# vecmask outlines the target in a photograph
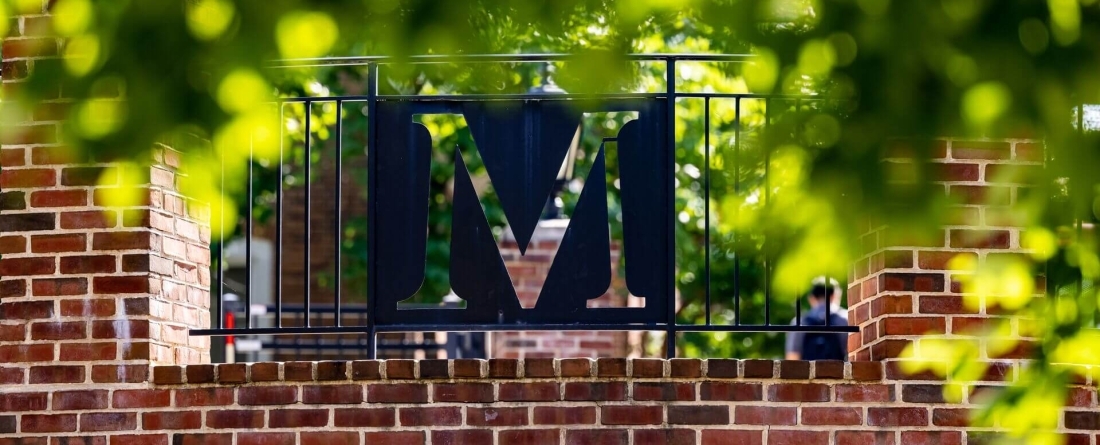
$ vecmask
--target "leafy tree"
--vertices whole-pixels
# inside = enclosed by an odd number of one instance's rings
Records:
[[[770,130],[729,141],[729,104],[715,103],[712,145],[703,149],[698,125],[687,121],[676,127],[683,145],[678,152],[681,263],[678,278],[686,304],[681,318],[699,319],[701,210],[709,204],[715,246],[736,245],[743,257],[746,304],[758,304],[763,258],[768,257],[775,296],[789,299],[808,278],[823,272],[841,276],[860,245],[851,220],[870,212],[890,224],[916,230],[938,227],[945,213],[943,194],[930,184],[931,168],[918,161],[904,174],[918,180],[906,186],[890,185],[900,172],[882,167],[882,159],[897,152],[899,137],[918,160],[931,152],[935,136],[1036,137],[1045,140],[1048,161],[1042,181],[1011,215],[1024,228],[1031,257],[956,266],[974,272],[967,289],[1021,315],[1036,318],[1036,363],[988,414],[1032,442],[1049,439],[1055,411],[1018,408],[1061,404],[1070,370],[1050,363],[1100,364],[1100,344],[1095,337],[1096,293],[1092,285],[1100,274],[1094,227],[1100,211],[1095,170],[1100,164],[1096,133],[1083,131],[1079,105],[1100,102],[1100,4],[1094,0],[945,0],[937,2],[874,0],[563,0],[547,1],[471,0],[428,2],[336,0],[322,3],[209,0],[170,2],[59,0],[53,4],[53,31],[68,41],[59,60],[35,61],[32,76],[17,101],[28,109],[60,90],[75,100],[65,133],[67,142],[87,155],[102,159],[137,156],[158,140],[190,134],[212,142],[213,154],[200,144],[182,144],[196,179],[192,195],[216,202],[240,202],[243,181],[233,179],[223,191],[202,166],[224,156],[230,178],[241,179],[249,160],[242,148],[250,141],[260,167],[270,166],[279,142],[271,111],[259,106],[279,94],[321,94],[311,84],[334,85],[352,75],[342,88],[352,92],[364,73],[348,68],[266,70],[270,59],[371,54],[397,55],[558,51],[578,53],[577,60],[562,65],[559,80],[569,92],[659,88],[660,67],[630,67],[621,55],[641,51],[752,52],[751,63],[703,69],[700,77],[677,73],[683,85],[718,85],[729,91],[814,95],[826,100],[820,105],[769,103]],[[443,67],[429,73],[396,67],[384,86],[394,91],[523,91],[536,75],[515,68]],[[961,383],[985,371],[967,360],[974,345],[944,343],[936,355],[950,358],[948,378]],[[710,342],[693,335],[685,349],[689,353],[752,354],[732,340]],[[697,195],[706,152],[716,192],[708,204]],[[7,0],[0,5],[15,12],[41,7],[37,1]],[[1048,298],[1030,298],[1039,271],[1044,270]],[[729,276],[730,260],[712,257],[712,276]],[[678,104],[681,116],[699,116],[701,106],[687,99]],[[745,123],[764,114],[760,104],[748,103]],[[340,114],[322,108],[316,118],[332,123]],[[719,278],[715,287],[728,295],[732,282]],[[748,336],[772,349],[775,339]],[[312,137],[328,139],[323,124]],[[764,167],[774,179],[761,180]]]

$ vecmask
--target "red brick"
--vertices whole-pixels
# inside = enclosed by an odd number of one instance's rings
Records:
[[[484,374],[483,375],[482,365],[486,361],[478,359],[457,359],[452,361],[453,374],[455,378],[482,378]]]
[[[317,380],[324,381],[347,380],[348,378],[346,361],[324,361],[316,364]]]
[[[60,258],[60,265],[61,273],[66,274],[80,274],[111,273],[116,271],[116,257],[111,255],[89,255],[87,256],[68,256]]]
[[[735,406],[734,421],[739,425],[795,425],[797,420],[797,409],[793,407],[746,406]]]
[[[768,437],[768,445],[829,445],[829,432],[821,431],[800,431],[778,430],[769,430]]]
[[[880,295],[870,301],[871,307],[871,317],[878,317],[886,315],[908,314],[912,313],[912,297],[908,295],[895,296],[893,295]]]
[[[1017,143],[1015,146],[1015,158],[1018,160],[1032,162],[1043,162],[1045,149],[1043,143]]]
[[[63,383],[82,383],[85,379],[85,368],[82,366],[35,366],[30,369],[29,378],[29,383],[34,384]]]
[[[962,442],[962,432],[956,431],[901,431],[901,443],[908,445],[960,445]],[[980,443],[977,441],[973,441],[969,443]]]
[[[528,358],[524,360],[524,377],[528,377],[551,378],[555,377],[553,366],[553,358]],[[423,365],[425,365],[425,361],[420,361],[420,376],[423,377]]]
[[[64,322],[38,322],[31,324],[31,338],[34,340],[62,340],[81,339],[87,337],[87,327],[84,321]]]
[[[295,433],[291,432],[266,432],[262,433],[258,432],[239,432],[237,435],[237,445],[296,445]]]
[[[41,344],[0,345],[0,363],[29,362],[33,362],[54,361],[54,345],[43,343]]]
[[[596,411],[595,407],[565,407],[543,406],[536,406],[534,409],[534,423],[540,425],[562,425],[585,424],[594,424],[596,420]]]
[[[93,365],[91,375],[92,382],[97,383],[143,383],[148,381],[149,365]],[[124,356],[128,359],[135,359],[132,351],[128,351],[124,348]]]
[[[338,427],[393,427],[396,423],[396,416],[394,408],[378,408],[374,409],[358,408],[335,409],[334,420],[334,425]]]
[[[263,427],[264,412],[257,410],[216,410],[207,412],[206,423],[207,427],[220,429],[225,428],[249,428],[254,429]]]
[[[882,319],[880,326],[880,331],[882,335],[911,335],[942,334],[946,332],[945,318],[941,317],[891,317]]]
[[[462,424],[461,408],[456,407],[434,407],[430,408],[400,408],[398,414],[402,426],[456,426]]]
[[[54,410],[79,410],[102,409],[108,407],[108,391],[104,390],[80,390],[76,391],[58,391],[53,394],[51,408]]]
[[[140,389],[132,390],[118,389],[113,392],[112,397],[112,407],[125,409],[130,408],[144,408],[165,407],[169,406],[171,394],[169,390],[157,389]]]
[[[298,388],[294,386],[253,386],[249,387],[241,387],[238,392],[238,403],[241,405],[282,405],[291,404],[297,402]]]
[[[56,296],[83,295],[87,293],[88,289],[87,278],[45,278],[32,280],[32,294],[35,296]]]
[[[111,437],[111,445],[169,445],[168,436],[165,434],[135,434],[133,435],[116,435]]]
[[[518,375],[519,365],[518,360],[512,359],[491,359],[488,361],[489,369],[488,376],[492,378],[516,378]]]
[[[952,141],[951,146],[952,158],[957,159],[1000,160],[1005,160],[1011,158],[1011,147],[1009,142],[1003,141]]]
[[[814,379],[844,379],[844,374],[845,362],[838,360],[820,360],[814,362]]]
[[[32,149],[31,158],[32,163],[36,165],[61,164],[74,164],[80,162],[80,154],[76,152],[72,147],[66,146],[51,146],[49,147],[36,147]],[[50,121],[51,120],[64,120],[67,116],[70,105],[70,103],[40,103],[38,108],[34,112],[36,120]]]
[[[60,300],[61,315],[64,317],[74,316],[85,317],[109,317],[115,315],[115,301],[112,299],[95,299],[93,300],[83,299]]]
[[[7,277],[33,275],[52,275],[55,271],[55,259],[51,257],[45,257],[33,258],[4,259],[0,260],[0,276]]]
[[[401,432],[393,431],[391,432],[366,432],[364,435],[365,443],[372,445],[423,445],[426,439],[425,432]]]
[[[494,401],[494,396],[493,385],[488,383],[452,383],[448,384],[441,383],[433,385],[434,395],[433,400],[436,402],[461,402],[488,403]]]
[[[26,433],[73,432],[77,430],[77,414],[57,414],[47,415],[25,414],[21,416],[21,421],[20,432]]]
[[[63,229],[79,229],[102,228],[108,228],[115,227],[117,219],[117,212],[108,210],[92,210],[90,211],[84,211],[64,212],[60,213],[60,227]]]
[[[969,420],[972,414],[972,410],[963,408],[954,409],[948,408],[934,408],[932,418],[932,424],[936,426],[953,427],[966,427],[970,424]]]
[[[895,432],[889,431],[838,431],[836,434],[836,443],[848,445],[895,445]]]
[[[93,278],[92,287],[95,294],[125,294],[146,293],[150,292],[149,280],[148,276],[98,276]]]
[[[601,423],[604,425],[658,425],[664,422],[664,411],[662,406],[648,405],[606,405],[601,408]]]
[[[634,400],[639,401],[690,401],[695,400],[695,392],[693,383],[644,382],[643,382],[634,384],[633,395]]]
[[[555,445],[559,443],[559,431],[552,429],[523,429],[519,430],[500,430],[498,437],[498,445],[527,445],[542,444]]]
[[[483,408],[467,407],[466,424],[472,426],[522,426],[528,424],[527,407],[509,408]]]
[[[565,400],[576,401],[622,401],[626,400],[626,384],[623,382],[569,382],[565,384]]]
[[[1100,412],[1092,411],[1065,411],[1064,419],[1066,429],[1081,430],[1100,430]]]
[[[135,430],[137,423],[137,414],[132,412],[125,413],[103,412],[97,413],[84,413],[80,414],[80,431],[84,432],[95,431],[120,431]]]
[[[115,360],[117,357],[117,343],[113,342],[100,342],[98,343],[62,343],[60,346],[60,361],[86,361]]]
[[[47,406],[48,396],[47,392],[25,392],[21,393],[0,393],[0,411],[7,412],[32,411],[38,411],[45,410]]]
[[[32,58],[57,55],[57,43],[54,39],[41,38],[37,39],[8,39],[3,41],[2,51],[5,60],[24,58]]]
[[[730,411],[728,406],[724,405],[673,405],[668,407],[668,424],[697,425],[724,425],[730,423]]]
[[[762,385],[758,383],[722,382],[705,381],[700,384],[700,399],[706,401],[759,401],[763,399]]]
[[[796,383],[783,383],[781,384],[773,384],[768,387],[768,400],[772,401],[787,402],[824,402],[829,401],[830,395],[829,385],[813,383],[808,384]]]
[[[25,165],[25,150],[21,148],[17,148],[15,149],[4,149],[0,150],[0,164],[4,167],[12,167]]]
[[[920,313],[929,314],[969,314],[976,313],[976,309],[970,309],[966,307],[963,297],[955,295],[923,295],[919,297],[918,306]]]
[[[250,369],[251,380],[254,382],[278,381],[280,378],[279,363],[257,363],[249,365]]]
[[[92,243],[95,250],[105,250],[109,251],[120,250],[147,249],[152,248],[153,236],[150,232],[138,231],[133,232],[102,232],[94,234]]]
[[[631,360],[632,368],[632,375],[637,378],[662,378],[665,360],[655,359],[636,358]],[[737,360],[720,360],[712,359],[708,361],[708,372],[710,377],[722,377],[720,370],[724,369],[723,364],[728,362],[733,365],[733,377],[736,377]],[[720,371],[716,374],[716,370]]]
[[[25,376],[25,369],[21,368],[14,368],[0,367],[0,384],[15,385],[21,385],[26,383]]]
[[[950,246],[956,248],[997,249],[1006,249],[1010,247],[1010,232],[1006,230],[969,230],[957,229],[950,231]]]
[[[36,235],[31,238],[31,248],[32,252],[37,253],[71,252],[80,252],[86,250],[86,242],[84,234],[62,234],[60,235]]]
[[[762,432],[749,430],[702,430],[702,445],[730,445],[734,444],[743,445],[762,445]]]
[[[555,382],[538,382],[536,383],[500,383],[499,388],[499,400],[503,402],[522,401],[556,401],[561,399],[559,391],[560,385]]]
[[[363,395],[363,387],[359,385],[311,385],[303,387],[303,403],[308,404],[355,404],[360,403],[364,400]]]
[[[186,367],[185,371],[188,384],[214,383],[215,379],[215,369],[214,365],[204,364],[193,364]]]
[[[427,385],[421,384],[375,384],[367,386],[367,401],[371,403],[427,403],[428,399],[427,389]]]
[[[0,303],[0,318],[6,321],[19,320],[44,319],[52,318],[54,313],[54,305],[52,301],[23,301],[21,302],[10,302]]]
[[[887,385],[841,384],[835,386],[836,396],[836,402],[888,402],[893,401],[893,386]]]
[[[702,360],[698,359],[669,359],[670,367],[670,376],[674,378],[697,378],[702,376]]]
[[[6,236],[0,237],[0,255],[7,254],[22,253],[26,252],[26,236]]]
[[[837,407],[820,408],[810,407],[803,407],[801,410],[801,423],[804,425],[861,425],[862,421],[862,410],[859,408]]]
[[[233,403],[233,388],[208,387],[203,388],[179,389],[175,390],[175,407],[216,406],[229,405]],[[153,373],[160,369],[158,367]]]
[[[274,428],[286,428],[319,427],[327,425],[328,421],[328,409],[277,409],[269,411],[269,427]]]
[[[488,430],[436,430],[431,432],[433,445],[460,445],[467,444],[471,445],[478,444],[491,444],[493,439],[493,433]]]
[[[102,320],[94,321],[92,327],[92,338],[114,338],[127,337],[132,339],[145,338],[149,338],[149,320],[131,319],[129,320]]]
[[[784,379],[793,379],[802,380],[809,379],[810,375],[810,362],[803,360],[784,360],[779,362],[780,366],[780,371],[779,378]]]
[[[83,206],[87,205],[87,192],[84,190],[41,190],[30,193],[30,206],[35,207],[42,208]]]
[[[284,376],[284,380],[289,381],[313,381],[313,362],[287,362],[283,364]]]
[[[936,163],[930,164],[933,174],[934,181],[952,182],[979,181],[979,165],[968,163],[952,163]]]
[[[56,185],[57,179],[56,171],[52,169],[8,169],[0,172],[0,188],[7,190],[14,188],[44,188]]]
[[[634,445],[695,445],[695,431],[687,429],[640,429],[634,431]]]
[[[301,432],[301,445],[358,445],[360,441],[358,432],[348,431],[343,431],[339,432]]]
[[[562,377],[588,377],[592,375],[593,367],[592,360],[587,358],[569,358],[559,360],[560,373]],[[616,359],[599,359],[596,367],[601,376],[612,376],[620,373],[625,377],[625,361],[620,362]]]
[[[26,296],[26,280],[5,280],[0,282],[0,298],[21,297]]]
[[[887,427],[906,426],[927,426],[929,423],[929,414],[927,408],[868,408],[867,417],[867,426],[883,426]]]
[[[595,429],[590,430],[567,430],[566,433],[565,445],[627,445],[629,442],[628,430]]]

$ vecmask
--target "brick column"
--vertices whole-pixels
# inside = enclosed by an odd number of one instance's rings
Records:
[[[0,154],[0,255],[0,384],[19,384],[143,382],[149,378],[149,365],[202,363],[209,360],[209,339],[187,336],[188,328],[209,327],[209,230],[199,222],[202,215],[178,193],[176,185],[179,154],[165,147],[151,147],[152,159],[140,159],[129,175],[120,174],[121,163],[80,164],[73,150],[61,142],[61,122],[71,101],[54,98],[35,110],[19,110],[13,100],[38,59],[57,55],[60,42],[47,36],[48,14],[15,16],[15,27],[4,41],[2,81],[6,99]],[[105,202],[112,191],[136,189],[140,201],[129,207],[110,207]],[[124,183],[122,177],[145,177],[138,184]]]
[[[1021,219],[1013,215],[1012,209],[1042,166],[1043,148],[1041,143],[1028,140],[975,141],[967,140],[943,140],[938,142],[930,167],[952,203],[943,226],[927,236],[900,228],[870,225],[863,238],[865,256],[854,264],[849,289],[849,320],[861,330],[849,339],[850,358],[859,361],[896,359],[907,345],[929,334],[939,338],[974,338],[990,321],[1011,319],[986,300],[976,307],[966,305],[957,273],[951,271],[947,263],[957,256],[965,256],[982,263],[995,256],[1021,252]],[[991,356],[983,345],[980,360],[991,361],[996,365],[1009,365],[995,360],[1019,358],[1024,347],[1005,355]],[[887,161],[886,169],[907,169],[906,161]],[[1011,336],[1020,337],[1019,326],[1014,322]]]

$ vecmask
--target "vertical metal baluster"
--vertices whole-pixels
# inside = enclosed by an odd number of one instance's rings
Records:
[[[254,172],[253,165],[254,147],[250,139],[249,148],[249,154],[247,162],[247,194],[245,202],[246,209],[245,252],[246,288],[244,310],[245,314],[244,319],[245,330],[251,328],[252,302],[252,293],[254,289],[252,280],[253,270],[251,261],[252,255],[253,211],[253,176]]]
[[[764,203],[765,209],[770,203],[770,177],[769,173],[770,153],[770,146],[771,142],[770,137],[771,130],[770,125],[770,99],[765,97],[765,118],[764,141],[764,158],[763,162],[764,172]],[[767,238],[766,233],[762,244],[763,256],[763,260],[765,308],[765,325],[771,326],[770,312],[771,300],[770,290],[769,257]]]
[[[338,100],[336,104],[337,119],[336,124],[336,142],[335,155],[336,171],[334,227],[335,231],[335,309],[335,326],[341,327],[341,297],[342,293],[341,284],[342,266],[341,259],[342,237],[342,226],[341,222],[342,212],[342,112],[343,102]]]
[[[283,257],[283,233],[282,229],[283,217],[284,158],[284,143],[285,137],[284,104],[279,103],[279,153],[277,171],[275,218],[275,290],[275,327],[282,328],[282,277],[283,269],[282,265]]]
[[[375,241],[376,237],[376,199],[375,194],[376,188],[377,142],[377,131],[376,116],[378,88],[378,71],[379,67],[377,63],[370,63],[368,67],[368,77],[367,82],[368,104],[367,122],[368,126],[368,166],[367,173],[368,187],[367,191],[368,211],[368,274],[367,343],[366,347],[368,359],[375,359],[377,355],[376,332],[376,302],[377,298]]]
[[[304,326],[311,327],[311,219],[311,117],[312,101],[305,101],[305,129],[304,152],[304,176],[305,194],[304,199],[305,219],[304,242]]]
[[[711,325],[711,253],[710,230],[710,171],[711,167],[710,160],[710,96],[704,98],[704,125],[705,129],[704,144],[704,189],[705,207],[704,215],[705,227],[704,240],[705,246],[704,250],[705,254],[705,319],[707,327]]]
[[[740,148],[742,123],[741,120],[741,97],[735,97],[735,131],[734,152],[733,156],[734,162],[734,189],[735,195],[740,195]],[[737,243],[738,239],[736,230],[735,228],[733,234],[734,256],[734,311],[735,325],[741,325],[740,278],[740,260]]]
[[[215,300],[215,316],[216,320],[215,325],[219,329],[223,327],[223,323],[225,318],[224,311],[224,256],[226,232],[225,227],[225,201],[224,197],[225,189],[225,185],[224,154],[219,152],[219,178],[220,182],[219,199],[219,226],[218,257],[216,274],[217,286],[217,297]]]
[[[667,292],[667,309],[666,357],[674,359],[676,352],[675,348],[676,342],[675,277],[675,223],[675,178],[671,177],[667,186],[669,205],[667,220],[669,224],[667,236],[667,246],[669,254],[666,276],[669,281]],[[669,164],[669,169],[674,169],[675,161],[675,128],[676,90],[675,83],[676,59],[670,56],[666,61],[667,118],[666,153]]]

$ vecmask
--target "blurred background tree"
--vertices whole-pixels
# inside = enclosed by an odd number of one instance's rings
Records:
[[[64,133],[67,144],[93,159],[139,158],[157,140],[210,141],[176,146],[188,153],[194,197],[226,205],[229,220],[248,205],[265,215],[266,197],[245,203],[243,180],[230,180],[223,191],[207,166],[224,156],[230,178],[243,178],[250,141],[260,170],[269,172],[279,146],[279,121],[264,104],[279,95],[361,94],[365,72],[351,67],[267,69],[271,60],[332,56],[549,52],[576,53],[577,59],[560,65],[558,81],[568,92],[660,91],[663,67],[627,64],[622,55],[635,52],[749,53],[756,57],[744,64],[687,64],[676,75],[681,89],[813,95],[846,104],[842,109],[799,109],[737,151],[747,156],[736,171],[722,154],[731,140],[719,136],[732,125],[728,103],[712,103],[715,130],[708,148],[696,120],[678,122],[679,285],[685,304],[681,319],[699,319],[702,201],[698,192],[704,150],[710,150],[715,193],[711,198],[712,242],[742,253],[745,304],[760,303],[763,257],[774,259],[773,289],[789,301],[814,274],[843,275],[859,247],[854,221],[868,215],[914,232],[938,228],[945,215],[946,196],[931,184],[932,170],[920,161],[907,175],[919,181],[908,187],[889,186],[892,171],[881,167],[882,158],[898,154],[896,139],[905,139],[906,155],[926,159],[938,136],[1035,138],[1045,141],[1047,166],[1033,196],[1014,213],[1014,223],[1027,228],[1025,244],[1034,255],[1001,265],[956,264],[977,274],[967,284],[974,293],[1011,297],[1003,306],[1038,319],[1036,360],[1017,389],[1004,397],[1006,410],[1027,400],[1055,401],[1068,370],[1045,365],[1058,360],[1100,365],[1100,344],[1094,332],[1097,297],[1092,284],[1100,274],[1095,238],[1090,229],[1100,214],[1100,143],[1095,132],[1083,131],[1078,105],[1100,103],[1100,11],[1097,0],[943,0],[935,2],[876,0],[459,0],[444,2],[333,0],[327,2],[203,0],[168,2],[61,0],[52,3],[53,23],[44,25],[67,41],[58,59],[35,61],[30,79],[18,97],[4,97],[5,107],[31,108],[61,91],[74,101]],[[448,65],[421,71],[399,65],[388,71],[382,92],[519,92],[539,82],[538,66],[461,67]],[[775,356],[782,339],[762,335],[687,335],[684,350],[690,355]],[[313,134],[290,131],[290,138],[331,141],[330,124],[359,110],[315,107]],[[974,375],[964,346],[945,344],[938,358],[954,357],[949,378],[963,381]],[[1019,289],[1035,289],[1033,275],[1044,269],[1048,299],[1018,298]],[[728,294],[731,262],[714,257],[716,288]],[[458,125],[436,135],[441,148],[470,143]],[[3,15],[42,8],[39,1],[0,0]],[[1041,440],[1045,419],[1017,423],[1019,436]],[[700,116],[700,101],[682,100],[678,116]],[[351,235],[345,247],[350,256],[363,252],[361,239]],[[759,104],[746,104],[746,124],[763,112]],[[778,239],[783,251],[767,251],[760,238]],[[770,184],[760,181],[765,166],[778,176]],[[306,109],[282,110],[299,123]],[[1005,292],[1003,282],[1031,284]],[[766,190],[772,202],[749,199]],[[353,156],[363,144],[344,144]],[[989,414],[1003,422],[1011,411]],[[496,225],[503,224],[498,213],[488,210]],[[262,198],[271,190],[258,182]]]

